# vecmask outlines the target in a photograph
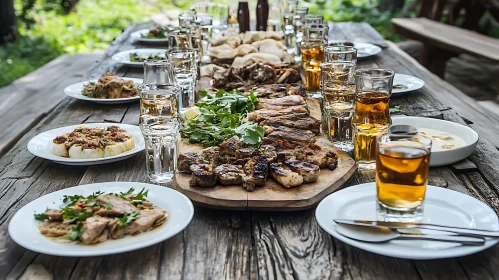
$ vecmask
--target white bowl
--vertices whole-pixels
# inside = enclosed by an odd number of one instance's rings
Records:
[[[398,125],[402,124],[409,125],[420,128],[429,128],[439,130],[453,134],[454,134],[460,137],[466,142],[465,146],[444,151],[436,151],[431,154],[430,166],[439,166],[448,165],[464,159],[471,155],[477,145],[479,138],[478,134],[472,129],[466,126],[453,122],[430,118],[416,117],[410,117],[401,116],[397,117],[392,117],[392,125]]]

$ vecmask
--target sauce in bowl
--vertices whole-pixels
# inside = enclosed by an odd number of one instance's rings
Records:
[[[431,152],[442,151],[446,151],[457,148],[462,147],[467,145],[465,141],[460,137],[454,134],[439,130],[427,128],[418,128],[419,134],[423,135],[432,139],[432,145]]]

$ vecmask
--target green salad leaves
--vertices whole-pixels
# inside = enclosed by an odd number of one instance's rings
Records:
[[[237,136],[246,143],[253,146],[259,146],[264,135],[264,129],[257,124],[249,122],[242,123],[248,112],[254,111],[259,99],[251,90],[248,96],[244,96],[239,90],[235,89],[228,92],[224,90],[219,90],[214,94],[210,94],[205,90],[201,90],[197,93],[204,98],[203,101],[196,104],[200,109],[200,113],[197,118],[189,120],[181,129],[181,137],[188,138],[191,143],[199,143],[206,147],[219,145],[227,139],[233,136]]]

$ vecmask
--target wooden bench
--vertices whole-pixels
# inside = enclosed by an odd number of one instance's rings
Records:
[[[54,60],[33,72],[15,81],[12,84],[0,89],[0,157],[4,155],[22,136],[34,126],[55,107],[56,107],[65,96],[63,91],[65,87],[81,80],[83,76],[101,56],[100,54],[80,54],[76,55],[62,55]]]
[[[396,32],[408,38],[423,42],[425,47],[421,61],[430,71],[444,78],[445,68],[445,64],[448,59],[458,54],[464,53],[479,57],[486,58],[499,63],[499,40],[468,30],[425,18],[393,18],[392,23]]]

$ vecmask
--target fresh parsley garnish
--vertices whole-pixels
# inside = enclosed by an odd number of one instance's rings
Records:
[[[263,129],[256,124],[249,122],[243,124],[243,120],[249,112],[254,111],[258,102],[258,98],[251,90],[248,96],[244,96],[239,90],[235,89],[228,92],[224,90],[217,90],[215,94],[211,94],[204,90],[199,90],[198,94],[203,97],[203,101],[196,104],[200,111],[198,117],[190,120],[182,127],[181,132],[182,137],[189,139],[191,143],[200,143],[204,146],[217,146],[227,139],[233,136],[237,136],[246,143],[253,146],[259,146],[260,142],[263,137]]]
[[[35,219],[41,221],[45,220],[49,218],[45,213],[35,213],[34,216]]]
[[[136,206],[141,205],[146,198],[148,194],[148,190],[147,189],[144,193],[145,188],[144,188],[134,197],[133,198],[131,202]]]
[[[107,203],[103,205],[103,207],[109,210],[112,209],[113,205],[111,203]]]
[[[76,211],[73,207],[69,206],[68,206],[61,209],[63,219],[65,220],[65,223],[72,224],[70,223],[85,221],[88,217],[92,216],[92,213],[88,212],[82,212]]]
[[[65,195],[63,197],[63,202],[66,203],[70,202],[69,203],[68,205],[73,205],[77,202],[82,199],[85,199],[85,197],[81,195],[75,195],[71,196]]]
[[[140,212],[135,212],[130,214],[126,213],[125,214],[123,217],[119,218],[114,218],[118,221],[118,225],[121,226],[126,226],[128,225],[135,220],[140,216]]]
[[[120,192],[119,197],[126,199],[126,198],[132,194],[133,194],[134,190],[134,188],[130,188],[127,192],[123,193],[124,192]]]
[[[68,232],[66,236],[71,240],[74,241],[78,240],[83,234],[85,230],[81,222],[78,222],[77,224],[73,226],[71,230]]]
[[[403,110],[401,110],[401,106],[399,105],[397,105],[391,108],[389,108],[389,113],[399,113]]]

